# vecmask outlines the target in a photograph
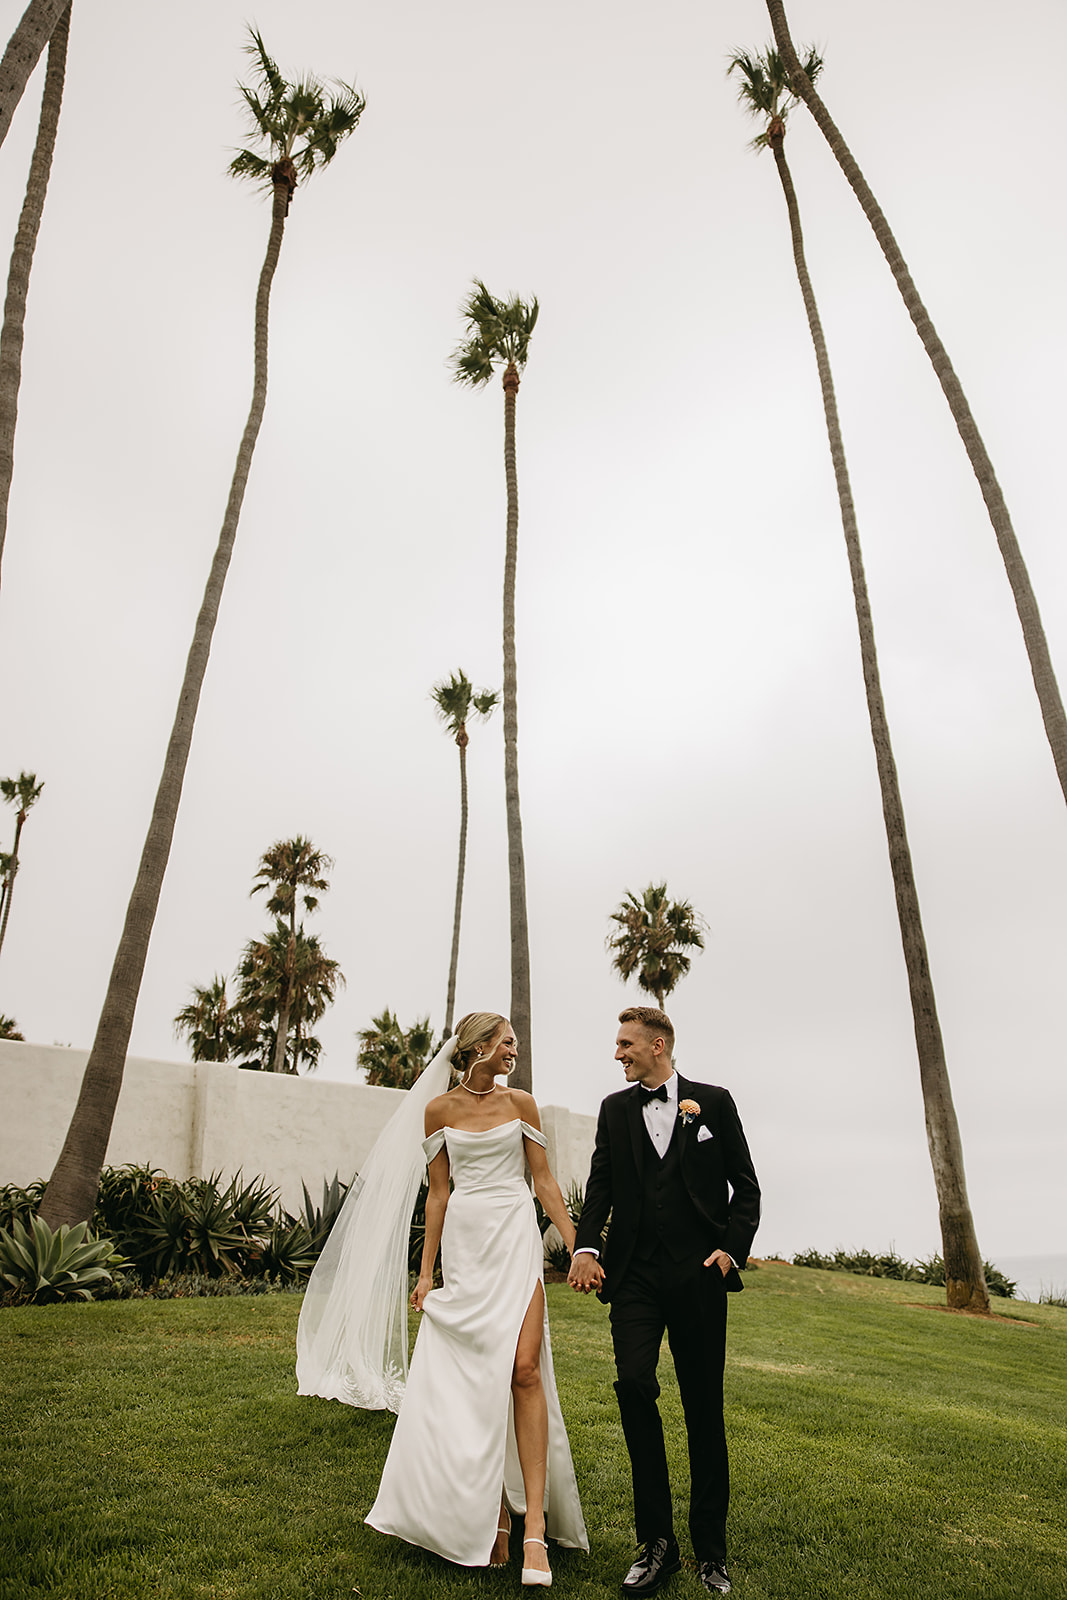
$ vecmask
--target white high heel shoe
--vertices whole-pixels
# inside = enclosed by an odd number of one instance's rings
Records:
[[[523,1566],[521,1581],[523,1586],[536,1586],[549,1587],[552,1583],[552,1571],[544,1571],[538,1568],[528,1568]],[[531,1543],[539,1544],[547,1551],[548,1547],[545,1540],[538,1538],[528,1538],[523,1541],[524,1546]]]
[[[511,1518],[509,1513],[506,1508],[501,1507],[501,1514],[505,1520],[498,1523],[497,1533],[500,1534],[510,1535],[511,1529]],[[490,1566],[503,1566],[507,1565],[507,1557],[503,1561],[496,1563],[490,1561]]]

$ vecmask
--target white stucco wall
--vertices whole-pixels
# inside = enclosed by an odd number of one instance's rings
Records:
[[[283,1204],[294,1210],[300,1202],[302,1179],[317,1201],[323,1179],[338,1173],[346,1182],[359,1169],[403,1091],[241,1070],[228,1065],[159,1062],[130,1057],[127,1062],[107,1154],[107,1164],[144,1163],[180,1179],[219,1171],[226,1180],[240,1170],[249,1178],[260,1175],[280,1191]],[[76,1102],[88,1051],[0,1041],[0,1183],[24,1184],[51,1175]],[[595,1130],[595,1119],[548,1105],[541,1109],[550,1162],[565,1192],[571,1181],[585,1183]]]

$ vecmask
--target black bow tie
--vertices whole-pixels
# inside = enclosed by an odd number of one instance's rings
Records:
[[[668,1102],[668,1093],[666,1084],[662,1084],[656,1088],[650,1090],[639,1084],[638,1089],[639,1102],[642,1108],[651,1101],[658,1099],[666,1103]]]

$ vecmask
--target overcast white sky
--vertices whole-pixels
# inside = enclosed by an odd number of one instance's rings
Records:
[[[518,404],[520,760],[533,950],[535,1092],[586,1113],[621,1082],[612,1059],[616,1011],[630,999],[607,965],[608,914],[624,891],[663,878],[708,919],[707,949],[672,1000],[682,1070],[735,1092],[767,1195],[761,1250],[858,1245],[921,1254],[940,1248],[912,1032],[832,473],[779,184],[723,74],[728,51],[770,37],[760,0],[544,0],[535,7],[480,0],[259,0],[192,0],[180,9],[115,0],[75,5],[63,121],[31,292],[13,495],[0,603],[0,773],[35,770],[47,787],[28,824],[0,982],[0,1004],[35,1042],[90,1044],[133,878],[249,396],[253,297],[269,222],[269,202],[224,174],[243,132],[235,88],[248,16],[284,68],[355,78],[369,102],[363,123],[327,172],[296,195],[273,296],[270,397],[218,628],[133,1038],[134,1054],[180,1059],[170,1022],[194,984],[230,970],[265,916],[248,894],[259,853],[275,839],[304,831],[337,860],[317,927],[349,985],[322,1028],[327,1076],[354,1076],[355,1032],[383,1007],[443,1018],[458,815],[456,752],[431,715],[430,685],[456,667],[499,687],[504,506],[501,390],[461,391],[447,368],[469,279],[540,298],[542,310]],[[803,108],[787,141],[838,387],[891,720],[979,1238],[985,1255],[1067,1250],[1063,977],[1067,947],[1067,823],[995,541],[948,411],[865,220]],[[1067,50],[1067,11],[1053,0],[900,0],[892,7],[792,0],[793,37],[825,50],[823,93],[887,212],[970,397],[1012,510],[1062,679],[1067,678],[1067,575],[1062,498],[1065,221],[1057,97],[1034,93],[1033,64]],[[501,722],[472,731],[470,859],[458,1008],[509,1006]],[[38,74],[0,156],[0,240],[12,237],[36,123]]]

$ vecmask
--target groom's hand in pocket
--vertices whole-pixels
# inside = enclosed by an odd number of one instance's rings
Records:
[[[593,1291],[599,1291],[604,1281],[604,1272],[597,1257],[592,1252],[585,1250],[573,1256],[567,1282],[575,1291],[587,1294]]]
[[[717,1266],[724,1278],[726,1277],[735,1264],[732,1259],[724,1250],[716,1250],[704,1263],[705,1267]]]

